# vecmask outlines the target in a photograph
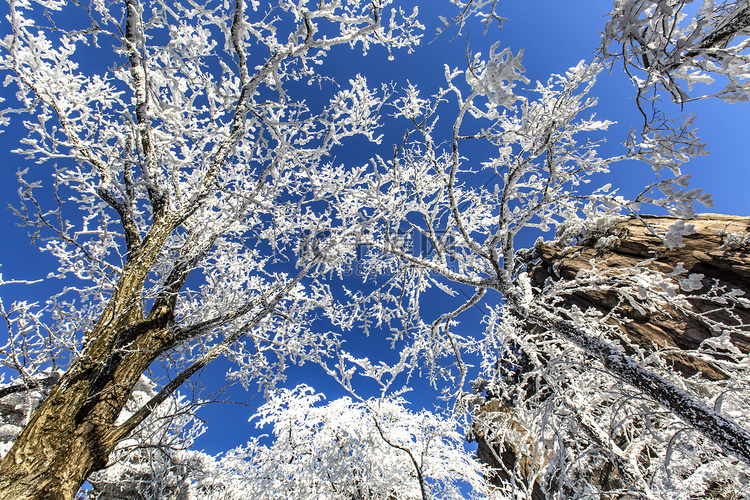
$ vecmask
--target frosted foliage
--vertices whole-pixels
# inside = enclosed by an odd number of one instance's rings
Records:
[[[484,25],[484,32],[486,35],[495,20],[501,29],[502,25],[507,19],[500,16],[497,11],[499,0],[450,0],[452,4],[459,8],[460,12],[450,19],[440,16],[440,19],[443,25],[438,31],[439,33],[452,26],[456,26],[459,35],[470,20],[475,17],[480,19]]]
[[[461,485],[469,485],[478,496],[482,491],[481,466],[463,450],[463,435],[456,431],[457,421],[424,410],[414,413],[406,409],[404,399],[353,401],[348,397],[321,404],[323,397],[304,385],[292,390],[283,390],[273,395],[254,418],[259,428],[271,428],[272,445],[262,444],[268,439],[259,439],[229,452],[217,462],[218,475],[198,483],[197,488],[212,492],[211,498],[267,498],[290,499],[322,498],[337,499],[362,498],[380,499],[465,498]]]
[[[607,58],[620,59],[641,93],[656,85],[664,88],[675,102],[682,103],[691,100],[715,96],[730,102],[744,102],[750,98],[750,8],[745,1],[721,1],[705,0],[694,6],[692,0],[668,0],[659,2],[648,0],[617,0],[603,34],[602,52]]]
[[[521,335],[517,319],[502,308],[488,316],[488,348],[499,354],[502,367],[485,365],[486,389],[501,406],[486,409],[479,414],[475,431],[483,433],[488,442],[504,443],[518,454],[507,470],[511,478],[504,486],[505,493],[521,490],[531,494],[535,480],[554,498],[568,498],[573,492],[595,496],[631,494],[644,499],[689,499],[709,495],[746,497],[750,471],[748,465],[723,451],[703,435],[620,379],[608,375],[574,348],[556,340],[549,332],[538,330],[532,335]],[[683,355],[693,355],[720,365],[730,377],[724,385],[697,376],[687,380],[676,372],[668,360],[670,349],[640,354],[637,358],[641,365],[662,375],[743,426],[748,428],[748,356],[730,345],[728,335],[706,342],[694,353],[679,351]],[[606,325],[604,317],[580,313],[577,321],[598,325],[601,332],[616,335],[616,329]],[[720,345],[731,350],[732,355],[724,358]]]
[[[351,208],[368,213],[388,213],[387,217],[363,237],[372,250],[364,260],[373,269],[399,269],[377,293],[352,292],[353,301],[336,316],[336,321],[349,325],[350,317],[397,324],[412,311],[395,300],[401,279],[414,284],[407,296],[417,302],[421,291],[433,285],[446,286],[435,275],[478,289],[495,288],[514,297],[519,293],[513,280],[524,261],[516,250],[515,237],[533,227],[544,232],[556,230],[559,242],[569,242],[601,232],[627,214],[638,211],[642,203],[653,203],[682,215],[690,211],[695,200],[680,189],[681,178],[658,181],[633,200],[619,196],[611,184],[584,190],[592,175],[606,173],[615,165],[626,160],[641,160],[659,171],[667,154],[678,164],[696,153],[688,146],[681,159],[674,159],[672,149],[680,145],[657,142],[634,143],[619,156],[601,157],[597,135],[605,132],[611,123],[596,118],[591,111],[597,101],[588,95],[600,69],[599,65],[582,63],[531,88],[515,89],[517,81],[525,83],[520,55],[513,56],[507,51],[498,54],[494,46],[487,63],[477,53],[462,88],[459,80],[460,70],[446,69],[447,88],[432,98],[436,104],[419,104],[422,120],[392,160],[378,158],[371,163],[378,174],[377,180]],[[456,106],[452,145],[446,147],[434,140],[438,103],[453,96]],[[472,141],[489,143],[495,152],[481,162],[465,162],[460,152],[471,147]],[[416,320],[412,334],[426,336],[413,344],[437,347],[440,329]],[[414,256],[406,242],[424,238],[436,251]],[[674,180],[679,185],[660,199],[646,197]],[[372,302],[375,313],[362,305]],[[441,108],[442,121],[449,113]],[[406,89],[407,95],[414,96],[413,89]],[[482,186],[472,179],[482,179]]]
[[[393,7],[391,0],[312,2],[211,1],[39,2],[11,1],[0,45],[0,71],[16,98],[4,100],[0,126],[20,125],[27,133],[15,152],[35,164],[18,172],[20,202],[13,210],[29,229],[33,242],[58,262],[43,284],[50,298],[42,303],[0,303],[9,334],[0,351],[0,369],[13,375],[9,389],[36,387],[44,370],[70,369],[54,391],[89,394],[79,403],[64,397],[77,424],[95,412],[94,423],[117,434],[113,468],[97,477],[103,488],[122,486],[157,496],[176,487],[189,445],[197,432],[193,414],[181,406],[201,403],[169,399],[175,388],[222,354],[235,363],[227,377],[270,393],[285,378],[284,369],[290,364],[326,359],[341,345],[339,334],[321,335],[312,321],[331,304],[330,289],[320,280],[354,258],[357,238],[372,221],[346,207],[375,176],[371,171],[334,161],[337,149],[355,135],[376,146],[380,141],[381,109],[391,98],[391,87],[370,85],[362,74],[337,83],[328,74],[327,55],[349,50],[385,59],[416,48],[423,28],[413,12]],[[135,380],[114,380],[123,372],[139,373],[161,365],[169,376],[158,389],[131,388]],[[299,244],[304,234],[329,232],[315,252]],[[34,284],[29,281],[3,280],[3,285]],[[152,466],[162,475],[142,476]],[[16,124],[14,114],[26,115]]]
[[[71,332],[51,330],[44,320],[44,313],[36,303],[29,303],[25,301],[14,301],[7,310],[0,298],[0,313],[7,327],[8,335],[4,345],[0,346],[0,365],[14,375],[17,383],[24,384],[29,387],[34,387],[36,379],[43,377],[51,371],[55,372],[60,366],[59,354],[71,345]],[[0,274],[0,284],[10,283],[3,280]]]
[[[44,166],[18,171],[21,202],[14,209],[39,247],[59,262],[48,278],[59,278],[59,289],[43,305],[18,302],[1,308],[12,334],[0,362],[17,373],[73,363],[89,344],[91,333],[110,299],[118,297],[124,274],[145,268],[149,271],[137,300],[152,303],[175,298],[172,345],[166,350],[172,361],[183,367],[218,348],[224,353],[233,340],[256,327],[252,357],[265,360],[266,371],[244,376],[274,386],[285,357],[296,361],[314,351],[327,352],[332,343],[309,332],[303,321],[296,324],[293,343],[270,337],[284,318],[302,317],[326,300],[298,282],[316,267],[321,256],[296,260],[297,242],[303,231],[333,229],[327,244],[338,249],[340,260],[352,259],[352,241],[368,222],[336,208],[371,174],[332,162],[333,151],[351,136],[362,136],[377,145],[380,109],[390,96],[386,87],[373,88],[360,74],[338,85],[326,75],[324,61],[330,50],[411,50],[419,44],[422,28],[414,13],[389,8],[391,1],[281,2],[140,2],[135,0],[116,5],[94,1],[89,7],[61,2],[11,2],[7,35],[0,42],[0,68],[5,74],[5,85],[18,91],[3,113],[28,113],[33,117],[23,122],[27,135],[16,152]],[[135,250],[154,241],[163,242],[145,253]],[[234,357],[242,358],[247,352],[240,345]]]
[[[541,84],[523,86],[521,58],[492,48],[488,62],[475,55],[464,79],[461,70],[446,67],[446,88],[419,105],[420,119],[392,158],[373,160],[379,181],[358,202],[366,214],[386,209],[388,216],[364,237],[369,247],[363,261],[378,289],[370,292],[352,290],[336,309],[336,324],[389,329],[392,344],[405,346],[393,362],[377,364],[370,359],[341,352],[337,367],[342,384],[354,388],[355,373],[371,378],[388,392],[400,375],[424,374],[451,399],[457,412],[472,411],[477,419],[476,433],[513,447],[519,457],[494,495],[525,496],[540,488],[551,498],[626,493],[649,498],[688,498],[715,490],[732,491],[747,483],[750,437],[747,418],[748,356],[737,351],[726,360],[708,342],[692,355],[726,367],[730,381],[720,384],[700,379],[686,379],[670,367],[668,350],[647,351],[623,336],[617,325],[627,321],[622,311],[633,309],[644,315],[672,307],[711,326],[714,331],[746,335],[747,325],[732,320],[722,324],[692,308],[678,291],[696,291],[702,276],[680,272],[665,276],[639,265],[608,272],[595,268],[573,277],[533,285],[527,267],[538,258],[526,231],[555,232],[554,243],[564,248],[585,241],[601,249],[612,248],[621,238],[611,228],[651,203],[680,216],[692,216],[694,203],[708,200],[690,189],[679,165],[703,151],[687,119],[675,128],[651,129],[639,140],[633,136],[620,156],[603,156],[598,140],[611,123],[592,114],[597,101],[588,96],[601,66],[583,62]],[[650,164],[657,179],[635,198],[622,197],[610,184],[586,186],[628,159]],[[575,293],[603,293],[612,293],[616,304],[609,314],[566,306],[564,298]],[[702,292],[703,299],[726,311],[744,307],[746,298],[716,285]],[[668,247],[677,247],[694,228],[681,220],[665,231],[650,228]],[[459,316],[476,305],[490,308],[484,334],[459,322]],[[476,358],[481,359],[485,388],[472,395],[467,388]],[[459,302],[454,310],[435,311],[433,296],[442,292]],[[451,141],[438,141],[437,114],[442,122],[453,116]],[[711,433],[710,427],[736,430],[738,447],[721,432]],[[472,150],[482,147],[492,152],[480,161],[473,160]],[[429,251],[413,252],[409,242],[428,242]],[[500,405],[493,414],[480,403]],[[731,398],[733,410],[716,403]]]
[[[486,318],[487,329],[481,345],[484,374],[467,404],[491,403],[479,411],[475,432],[517,454],[506,466],[510,479],[503,487],[507,494],[524,489],[530,496],[535,482],[553,498],[567,498],[572,494],[608,495],[637,494],[638,498],[693,498],[712,495],[745,498],[750,471],[748,464],[717,446],[683,419],[663,407],[664,400],[649,398],[632,386],[626,377],[614,376],[579,346],[542,324],[529,329],[528,324],[509,306],[495,308]],[[743,293],[687,271],[680,265],[668,276],[642,267],[599,268],[591,261],[592,269],[581,269],[573,279],[549,280],[533,293],[535,303],[565,316],[585,334],[610,340],[621,351],[623,346],[632,354],[630,363],[652,371],[706,404],[710,412],[720,413],[747,430],[750,423],[748,416],[750,357],[735,347],[729,337],[746,335],[749,325],[743,323],[739,313],[750,305]],[[695,350],[640,345],[623,335],[619,325],[627,322],[626,311],[635,309],[641,315],[669,314],[675,310],[702,323],[717,333]],[[596,294],[606,291],[617,299],[609,312],[564,307],[566,297],[572,294]],[[720,371],[727,378],[718,382],[698,374],[688,379],[675,367],[675,356],[699,360]],[[590,242],[620,237],[606,225],[590,224],[582,235]],[[703,304],[699,309],[687,302],[679,290],[688,291]],[[527,287],[522,273],[517,279],[518,287]],[[723,321],[711,315],[722,310]]]
[[[259,429],[270,429],[271,435],[258,438],[219,457],[213,457],[189,449],[195,436],[202,428],[183,407],[183,420],[161,420],[163,411],[175,411],[168,405],[161,409],[114,453],[111,466],[91,479],[94,489],[87,498],[109,498],[113,495],[153,498],[171,498],[176,494],[186,498],[217,499],[292,499],[325,498],[329,499],[450,498],[463,499],[467,486],[478,496],[483,489],[482,466],[464,450],[464,436],[457,431],[458,421],[425,411],[410,412],[401,398],[355,402],[345,397],[322,405],[323,396],[305,385],[292,389],[274,393],[253,418]],[[170,404],[181,404],[179,397]],[[191,421],[192,427],[179,425]]]
[[[86,499],[129,497],[134,498],[172,498],[174,494],[185,489],[191,475],[204,469],[205,465],[213,462],[213,458],[200,452],[191,450],[195,439],[203,433],[205,428],[202,422],[193,412],[200,401],[190,401],[184,395],[177,394],[156,408],[154,412],[126,439],[122,441],[110,456],[107,468],[92,475],[88,481],[94,488],[86,492]],[[128,403],[119,418],[123,421],[154,396],[156,385],[145,376],[141,376]]]
[[[0,398],[26,391],[26,427],[15,443],[49,448],[59,460],[69,434],[94,428],[112,451],[108,468],[91,477],[92,495],[161,498],[444,498],[529,496],[537,484],[550,499],[633,491],[645,498],[687,498],[747,484],[750,459],[748,358],[729,339],[747,330],[736,311],[750,306],[747,297],[682,269],[663,275],[638,265],[610,273],[595,269],[535,284],[529,266],[538,259],[532,239],[544,234],[563,247],[587,241],[604,250],[618,243],[613,225],[649,206],[686,219],[711,198],[689,185],[681,165],[705,152],[690,119],[653,121],[619,148],[602,146],[612,122],[596,116],[592,90],[604,63],[585,61],[536,83],[524,77],[523,55],[494,44],[485,55],[468,50],[465,69],[446,64],[444,86],[429,96],[407,81],[373,87],[362,73],[336,83],[326,63],[344,49],[386,59],[417,48],[423,28],[416,15],[387,0],[175,1],[75,2],[11,0],[5,34],[0,43],[0,70],[16,97],[3,102],[0,127],[15,123],[15,113],[25,114],[25,137],[16,151],[35,164],[18,172],[20,201],[14,210],[38,247],[58,263],[44,281],[45,302],[0,302],[9,337],[0,349],[0,368],[11,380],[0,388]],[[194,411],[206,401],[180,396],[175,390],[220,356],[230,364],[226,377],[266,396],[254,422],[271,433],[215,458],[189,448],[203,428]],[[624,309],[651,315],[669,306],[708,325],[717,335],[690,354],[720,367],[728,377],[720,383],[681,376],[670,367],[667,349],[645,350],[621,335]],[[741,101],[744,40],[703,50],[694,35],[685,34],[691,61],[668,71],[720,71],[735,84],[716,95]],[[494,490],[485,484],[457,429],[475,417],[474,435],[511,442],[521,457]],[[351,396],[326,403],[310,387],[282,390],[291,364],[323,370]],[[654,176],[639,195],[628,197],[606,182],[607,173],[636,162],[650,166]],[[650,18],[667,27],[681,4],[664,0],[639,10],[629,35],[661,39]],[[412,410],[405,398],[417,376],[442,393],[443,411]],[[475,14],[489,27],[498,17],[496,1],[454,1],[458,30]],[[711,11],[707,2],[694,29],[673,25],[673,33],[694,33],[742,18],[730,4]],[[615,304],[608,314],[565,306],[565,297],[578,292],[611,293]],[[692,307],[679,292],[689,290],[728,314],[728,324]],[[343,165],[336,155],[355,136],[367,144],[358,163]],[[679,246],[691,225],[682,220],[664,232],[651,228],[666,245]],[[675,80],[643,68],[642,89],[658,82],[682,97]],[[460,324],[461,315],[477,307],[486,315],[484,329]],[[382,143],[383,121],[404,134],[395,148]],[[607,33],[617,37],[618,13],[641,3],[618,2]],[[440,293],[455,299],[454,309],[434,310]],[[8,447],[5,464],[32,456]],[[499,406],[495,415],[479,408],[491,395]],[[138,376],[143,373],[165,373],[158,386]],[[606,484],[591,475],[606,470],[618,477]],[[730,236],[730,248],[744,248],[746,237]],[[363,333],[378,346],[346,341]],[[356,264],[360,281],[345,278]],[[83,483],[96,465],[71,482]],[[0,427],[8,437],[21,427]],[[44,459],[27,468],[58,463]],[[8,287],[32,281],[4,280]]]

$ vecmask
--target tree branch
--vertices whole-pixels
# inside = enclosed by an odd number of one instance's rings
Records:
[[[106,439],[110,446],[114,446],[128,435],[180,386],[192,376],[226,351],[229,346],[256,326],[266,317],[274,312],[275,308],[292,289],[318,264],[318,260],[313,259],[285,286],[276,293],[270,302],[265,303],[264,308],[249,321],[212,348],[202,357],[181,372],[136,412],[125,422],[113,428],[108,434]]]
[[[570,341],[600,361],[608,371],[621,380],[637,388],[656,402],[667,408],[684,421],[698,430],[728,453],[736,456],[750,465],[750,432],[712,409],[685,391],[675,386],[666,379],[648,370],[612,345],[600,339],[589,336],[578,328],[573,327],[569,322],[551,318],[547,315],[536,313],[529,315],[528,319],[535,324],[544,328],[550,329],[562,337]]]

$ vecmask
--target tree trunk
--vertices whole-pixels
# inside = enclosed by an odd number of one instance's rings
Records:
[[[72,499],[90,473],[105,467],[110,453],[120,440],[113,438],[116,419],[130,396],[134,385],[163,347],[164,331],[155,329],[142,337],[133,347],[134,354],[113,364],[95,377],[83,378],[86,374],[79,361],[64,376],[45,401],[34,411],[31,419],[0,464],[0,496],[4,499]]]
[[[174,342],[169,328],[175,300],[157,301],[148,317],[144,318],[142,292],[146,278],[173,227],[173,221],[162,219],[156,221],[138,249],[133,252],[124,269],[115,291],[96,325],[88,335],[84,351],[52,389],[49,395],[33,413],[30,420],[0,463],[0,498],[7,500],[35,499],[42,500],[72,500],[89,474],[106,466],[109,454],[124,436],[116,432],[116,421],[140,376],[158,355]]]

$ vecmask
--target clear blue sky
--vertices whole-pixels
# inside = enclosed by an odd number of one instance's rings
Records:
[[[443,63],[464,69],[467,40],[471,50],[486,53],[495,40],[517,52],[525,48],[524,63],[528,79],[545,81],[553,73],[562,73],[582,59],[591,60],[599,42],[599,31],[603,28],[610,3],[592,0],[564,2],[549,0],[529,0],[521,2],[500,2],[500,13],[509,19],[500,31],[495,23],[485,36],[482,27],[475,23],[454,41],[455,30],[444,34],[429,45],[438,24],[437,15],[452,16],[456,9],[442,0],[421,0],[407,5],[419,4],[422,22],[427,26],[423,45],[412,56],[397,51],[395,61],[388,61],[384,52],[376,49],[364,60],[359,52],[348,53],[345,49],[332,52],[327,62],[327,72],[339,78],[349,79],[358,73],[366,74],[370,83],[395,81],[399,86],[406,85],[406,80],[422,88],[422,95],[428,95],[444,83]],[[702,188],[714,195],[714,208],[700,210],[738,215],[750,215],[750,173],[747,162],[750,157],[750,109],[747,104],[729,105],[717,100],[689,104],[684,111],[698,114],[695,124],[711,152],[710,156],[697,158],[685,167],[684,171],[693,175],[692,187]],[[630,127],[638,127],[641,120],[633,99],[636,93],[618,66],[611,73],[602,75],[594,93],[599,99],[598,118],[618,121],[608,134],[609,147],[619,149]],[[0,215],[0,228],[4,241],[0,248],[0,270],[6,278],[43,278],[53,263],[47,254],[41,254],[29,244],[25,228],[18,228],[10,210]],[[215,405],[201,414],[211,417],[206,435],[199,441],[198,447],[214,453],[245,442],[254,429],[246,422],[252,410],[232,405]],[[9,129],[0,134],[0,149],[3,167],[0,171],[0,197],[7,203],[17,203],[15,170],[29,166],[23,158],[8,152],[15,148],[23,132],[15,116]],[[650,178],[650,168],[632,165],[615,172],[607,182],[622,186],[624,193],[636,193]],[[305,382],[333,396],[336,391],[318,377],[315,370],[307,366],[290,370],[289,386]],[[44,287],[9,287],[0,291],[6,302],[15,299],[44,300]],[[353,142],[337,157],[337,161],[362,165],[372,150]],[[469,331],[480,331],[481,312],[475,311],[463,320],[461,327]],[[205,381],[221,379],[227,364],[221,360],[209,368],[204,376]],[[381,153],[387,156],[391,150],[391,143],[400,137],[401,130],[387,130]],[[0,88],[0,95],[12,102],[12,89]],[[680,111],[664,102],[664,109],[675,117]],[[240,391],[234,390],[237,400],[246,398]],[[448,303],[439,303],[437,308],[450,307]]]

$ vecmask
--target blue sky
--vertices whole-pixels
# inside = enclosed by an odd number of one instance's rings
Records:
[[[359,51],[349,52],[345,49],[332,52],[327,61],[327,72],[341,79],[348,79],[359,73],[365,74],[371,84],[394,81],[398,86],[405,86],[407,80],[421,88],[424,97],[444,84],[444,64],[464,69],[467,43],[472,52],[480,51],[486,54],[495,41],[517,53],[523,47],[528,79],[545,81],[553,73],[562,73],[582,59],[591,60],[599,42],[599,31],[603,29],[609,3],[594,0],[563,2],[548,0],[529,0],[521,2],[501,2],[499,12],[509,19],[500,31],[495,23],[484,36],[482,27],[474,21],[454,40],[455,30],[447,32],[429,44],[438,25],[437,15],[451,16],[456,9],[442,0],[405,1],[409,5],[419,5],[422,22],[427,26],[423,43],[413,55],[396,52],[394,61],[388,61],[386,51],[374,49],[365,60]],[[729,105],[716,99],[688,104],[684,110],[699,115],[695,124],[712,155],[695,159],[683,169],[694,176],[690,186],[701,188],[713,194],[714,206],[710,210],[699,206],[699,210],[738,215],[750,215],[748,159],[750,155],[750,115],[746,104]],[[593,93],[599,98],[598,118],[617,121],[608,134],[608,146],[617,151],[631,127],[638,127],[641,119],[634,102],[635,90],[617,65],[610,74],[602,74]],[[5,278],[43,278],[53,264],[51,258],[30,246],[25,228],[16,227],[16,220],[8,210],[0,214],[0,226],[4,239],[0,249],[0,270]],[[199,441],[198,446],[213,454],[244,442],[256,431],[246,422],[252,412],[243,406],[229,405],[214,405],[200,415],[211,418],[207,432]],[[0,172],[0,196],[5,203],[17,203],[15,170],[29,166],[22,157],[10,153],[23,135],[19,120],[14,117],[10,127],[0,135],[0,150],[3,160]],[[365,163],[373,150],[389,155],[392,142],[398,140],[402,131],[388,128],[386,123],[384,143],[378,148],[352,140],[337,154],[337,161],[357,165]],[[622,187],[624,194],[634,194],[652,178],[648,167],[629,164],[616,169],[606,181]],[[333,396],[338,391],[317,375],[316,370],[306,366],[290,370],[289,386],[305,382]],[[32,287],[9,287],[0,291],[5,299],[44,300],[44,286]],[[207,369],[202,380],[211,383],[222,379],[228,363],[220,361]],[[481,312],[477,309],[464,316],[461,327],[469,331],[480,331]],[[665,102],[661,105],[672,117],[681,114],[677,107]],[[419,399],[428,404],[434,394],[422,387]],[[0,95],[12,102],[12,89],[2,87]],[[247,397],[238,387],[231,394],[240,401]],[[449,302],[436,303],[437,310],[450,307]],[[361,347],[367,351],[370,340],[364,339]],[[261,404],[256,397],[250,404]]]
[[[464,69],[467,39],[471,51],[488,53],[490,46],[497,41],[516,52],[523,48],[526,74],[532,81],[546,81],[552,73],[561,73],[581,60],[591,60],[600,40],[599,32],[604,26],[608,4],[595,1],[557,2],[536,0],[523,2],[504,2],[499,11],[509,19],[499,31],[496,25],[484,36],[482,26],[475,23],[458,38],[452,39],[455,32],[446,33],[430,43],[425,43],[413,54],[396,53],[395,61],[388,61],[383,51],[373,50],[365,63],[357,52],[332,55],[328,60],[336,65],[330,70],[341,77],[349,78],[360,72],[367,75],[371,84],[394,81],[401,85],[407,80],[421,88],[424,97],[444,84],[444,64]],[[690,187],[699,187],[713,194],[715,204],[711,210],[699,205],[698,210],[750,216],[750,200],[746,193],[750,180],[747,161],[750,156],[750,117],[745,106],[712,100],[690,104],[684,111],[698,114],[696,125],[711,152],[710,156],[696,158],[683,169],[694,176]],[[600,100],[595,112],[599,118],[617,121],[608,134],[608,147],[618,152],[630,128],[641,126],[641,116],[634,103],[635,90],[618,66],[609,74],[602,74],[593,93]],[[199,444],[211,452],[223,449],[222,439],[243,441],[255,431],[236,415],[236,409],[224,406],[225,411],[212,411],[208,431]],[[627,194],[637,194],[653,176],[650,167],[630,163],[616,168],[602,183],[611,182]],[[289,384],[308,383],[332,398],[341,393],[311,366],[289,369]],[[418,2],[422,22],[427,26],[425,42],[430,40],[439,22],[436,17],[451,12],[442,2]],[[369,157],[370,148],[355,139],[337,156],[337,160],[360,164]],[[483,330],[481,306],[463,315],[459,330],[468,335]],[[408,398],[429,406],[435,403],[436,393],[422,384],[414,383],[415,390]],[[435,314],[454,308],[465,299],[462,295],[450,300],[436,295]],[[394,142],[400,138],[401,130],[389,130],[386,125],[383,150],[390,151],[389,137]],[[358,347],[364,352],[378,348],[376,338],[362,338]],[[674,116],[682,114],[677,107],[665,102],[662,107]],[[220,376],[224,367],[217,364],[210,368],[212,376]],[[218,430],[232,428],[230,437]]]

